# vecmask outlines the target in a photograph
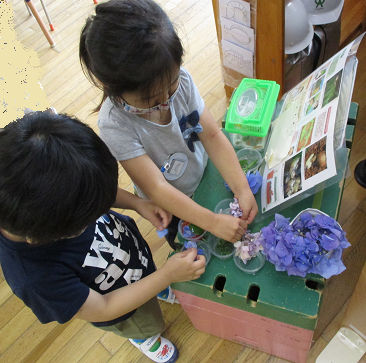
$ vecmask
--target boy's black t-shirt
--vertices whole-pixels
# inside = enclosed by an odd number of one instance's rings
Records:
[[[155,271],[155,267],[149,247],[140,234],[134,221],[129,217],[110,211],[88,227],[81,235],[73,238],[57,241],[45,246],[35,246],[27,243],[10,241],[0,233],[0,261],[6,280],[13,291],[35,314],[42,323],[48,323],[52,321],[64,323],[70,320],[78,311],[87,299],[90,288],[100,293],[104,294],[137,281]],[[97,326],[108,326],[124,320],[133,315],[134,311],[112,321],[93,324]]]

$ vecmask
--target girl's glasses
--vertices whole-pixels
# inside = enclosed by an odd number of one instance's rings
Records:
[[[164,111],[169,109],[172,102],[176,95],[179,88],[180,82],[180,76],[177,81],[178,81],[178,84],[176,89],[174,92],[167,101],[164,102],[150,108],[144,109],[145,108],[140,108],[130,105],[124,100],[122,99],[121,103],[122,107],[125,111],[130,113],[142,115],[143,114],[148,114],[159,111]]]

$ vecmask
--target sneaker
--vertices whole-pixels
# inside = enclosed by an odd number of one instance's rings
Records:
[[[157,296],[158,299],[172,304],[176,303],[179,304],[179,302],[176,298],[175,295],[170,286],[168,286],[165,290],[161,291]]]
[[[161,363],[172,363],[176,362],[179,356],[179,352],[175,345],[168,340],[162,337],[159,334],[145,340],[128,339],[130,342],[149,358],[154,362]]]

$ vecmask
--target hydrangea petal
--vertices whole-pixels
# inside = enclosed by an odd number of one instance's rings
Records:
[[[280,241],[277,245],[275,249],[276,252],[279,257],[283,257],[288,255],[289,253],[285,245]]]
[[[185,241],[184,243],[184,247],[187,249],[192,248],[197,248],[197,243],[193,241]]]
[[[333,234],[327,235],[323,234],[321,237],[321,245],[325,250],[330,251],[338,247],[340,243],[339,239]]]
[[[291,264],[293,260],[292,255],[289,254],[287,255],[282,258],[280,258],[280,261],[286,266],[290,265]]]
[[[279,214],[275,214],[275,223],[276,221],[275,228],[278,230],[283,228],[289,225],[289,222],[290,218],[286,218],[283,216]]]

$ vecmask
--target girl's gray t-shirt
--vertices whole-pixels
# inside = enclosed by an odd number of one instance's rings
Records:
[[[184,116],[188,116],[196,110],[200,116],[204,108],[204,102],[195,85],[191,76],[185,68],[180,69],[180,83],[175,96],[170,106],[172,118],[168,125],[160,125],[146,120],[134,114],[129,113],[118,107],[108,98],[104,102],[98,116],[99,134],[118,161],[122,161],[132,159],[142,155],[147,154],[160,170],[169,156],[175,153],[184,153],[188,159],[188,164],[183,174],[177,180],[167,180],[172,185],[190,198],[198,186],[206,166],[208,157],[203,146],[200,141],[194,142],[194,153],[189,149],[180,129],[179,122]],[[147,198],[136,183],[135,183],[139,196]]]

